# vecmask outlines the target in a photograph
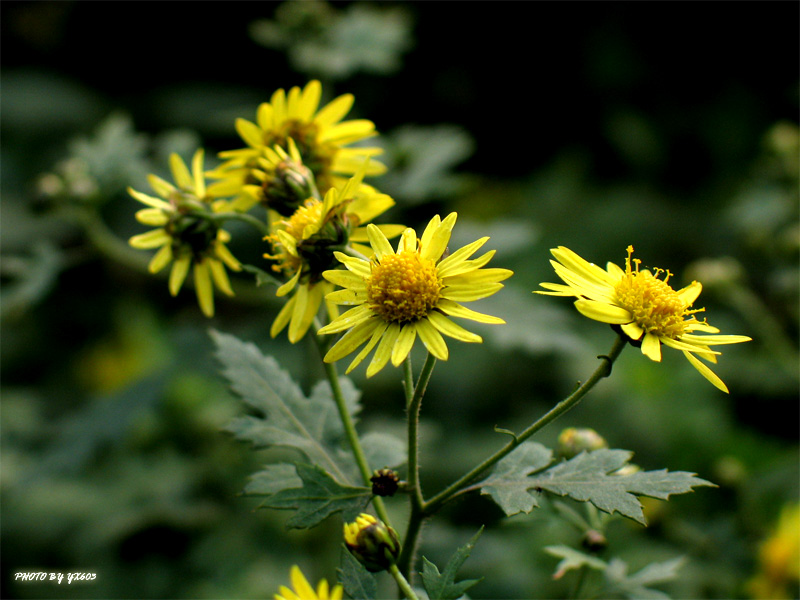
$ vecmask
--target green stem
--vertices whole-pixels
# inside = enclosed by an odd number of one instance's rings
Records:
[[[267,224],[255,217],[247,213],[234,212],[212,213],[208,213],[208,219],[219,224],[225,221],[232,220],[237,220],[247,223],[255,228],[265,237],[270,234],[268,223]]]
[[[437,359],[429,352],[412,395],[408,401],[407,413],[408,425],[408,489],[410,493],[411,507],[411,513],[399,562],[401,571],[410,577],[411,567],[413,563],[422,522],[425,516],[423,512],[424,498],[422,494],[419,469],[419,417],[422,401]],[[411,385],[407,382],[407,396]],[[410,374],[410,364],[407,368],[407,374]]]
[[[521,433],[517,435],[502,448],[438,494],[423,504],[422,511],[425,516],[435,513],[445,503],[461,492],[464,487],[483,474],[535,433],[577,405],[588,392],[602,379],[610,374],[612,365],[627,343],[627,339],[618,335],[608,355],[598,356],[602,361],[589,378],[570,395],[555,406]]]
[[[393,564],[389,569],[389,573],[393,576],[399,588],[408,600],[418,600],[418,598],[410,584],[400,571],[397,565]]]
[[[355,426],[344,399],[335,365],[331,363],[326,363],[323,359],[323,364],[343,426],[346,436],[365,485],[371,487],[371,478],[372,474],[359,440]],[[391,525],[382,498],[375,496],[373,500],[373,505],[380,519],[387,525]],[[323,343],[318,336],[314,336],[321,358],[324,354]]]

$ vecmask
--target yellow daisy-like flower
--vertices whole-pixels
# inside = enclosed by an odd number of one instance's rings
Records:
[[[286,150],[277,145],[273,148],[264,148],[263,155],[251,162],[252,167],[230,168],[219,168],[206,174],[221,181],[209,185],[209,192],[218,196],[235,196],[228,204],[228,210],[247,212],[258,203],[282,216],[289,216],[308,198],[318,193],[313,174],[309,168],[305,166],[296,144],[293,139],[289,137]]]
[[[230,234],[200,214],[215,211],[212,206],[215,196],[208,193],[203,168],[203,150],[199,148],[193,156],[191,173],[181,158],[176,154],[170,155],[170,167],[176,186],[155,175],[148,175],[148,181],[160,199],[128,188],[129,195],[149,207],[138,211],[135,216],[139,222],[157,228],[129,239],[130,246],[141,249],[159,249],[150,262],[148,268],[151,273],[157,273],[172,262],[169,278],[169,290],[173,296],[177,295],[191,267],[199,306],[206,316],[211,317],[214,313],[213,286],[228,296],[234,295],[225,267],[235,271],[241,270],[240,264],[225,245],[230,239]]]
[[[491,251],[474,260],[469,258],[490,238],[484,237],[443,258],[457,217],[453,212],[443,220],[437,215],[429,222],[420,239],[412,229],[404,230],[395,252],[380,229],[372,225],[367,225],[367,234],[374,253],[371,261],[336,253],[336,258],[345,265],[346,270],[330,270],[322,274],[327,280],[344,288],[325,297],[336,304],[354,306],[319,331],[320,335],[348,331],[330,349],[324,358],[325,362],[334,362],[353,352],[363,344],[367,343],[348,367],[347,373],[356,367],[374,347],[378,346],[367,370],[368,378],[381,370],[390,359],[396,367],[408,356],[418,335],[430,354],[441,360],[448,359],[448,349],[442,334],[466,342],[482,342],[482,338],[456,324],[449,317],[464,318],[483,323],[502,324],[502,319],[473,311],[459,303],[489,297],[504,287],[500,282],[513,274],[511,270],[497,268],[483,269],[496,251]]]
[[[293,139],[306,166],[312,171],[318,187],[323,194],[329,189],[344,183],[343,177],[355,174],[367,159],[382,154],[382,149],[375,147],[347,147],[352,144],[376,135],[374,123],[366,119],[342,120],[352,107],[354,97],[349,94],[339,96],[323,107],[319,108],[322,90],[320,82],[315,80],[308,83],[302,90],[298,87],[291,88],[287,94],[282,88],[276,91],[269,101],[258,106],[255,123],[244,119],[237,119],[235,126],[242,139],[248,144],[247,148],[221,152],[219,157],[226,160],[219,171],[257,168],[258,159],[264,155],[265,149],[279,146],[288,150],[288,140]],[[385,171],[385,166],[373,160],[368,175],[380,174]]]
[[[274,600],[341,600],[343,592],[342,587],[338,584],[331,589],[324,578],[319,583],[316,590],[311,586],[298,566],[295,565],[291,568],[290,575],[293,590],[285,586],[280,586],[279,593],[274,596]]]
[[[595,320],[617,326],[631,341],[641,345],[641,352],[653,361],[661,361],[661,344],[683,352],[689,362],[709,381],[727,394],[728,389],[718,376],[697,357],[714,364],[720,352],[711,350],[710,346],[751,341],[750,337],[737,335],[699,335],[695,333],[716,334],[720,331],[694,315],[705,310],[690,308],[701,293],[702,285],[696,281],[677,291],[668,284],[671,272],[654,268],[655,275],[648,270],[640,270],[640,259],[632,259],[633,247],[628,246],[625,270],[610,261],[605,270],[585,260],[569,249],[561,247],[550,250],[557,261],[550,261],[559,277],[568,285],[541,283],[548,292],[536,291],[540,294],[576,297],[575,306],[581,314]]]
[[[322,272],[338,265],[333,252],[350,247],[361,252],[370,252],[370,248],[359,245],[368,239],[365,230],[358,225],[367,223],[395,204],[390,196],[378,192],[362,183],[367,168],[363,168],[342,187],[329,189],[322,201],[310,197],[290,218],[274,223],[274,232],[266,238],[272,244],[273,252],[264,256],[277,262],[271,267],[290,279],[276,291],[279,297],[295,292],[278,314],[271,328],[271,336],[275,337],[289,324],[288,336],[291,343],[296,343],[304,336],[318,312],[324,296],[333,290],[333,285],[322,279]],[[391,238],[397,235],[405,228],[397,225],[381,225],[380,229]],[[332,319],[338,314],[335,305],[328,303],[328,314]]]

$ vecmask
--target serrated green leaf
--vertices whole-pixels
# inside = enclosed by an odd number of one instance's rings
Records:
[[[339,580],[345,592],[352,598],[360,600],[374,600],[377,596],[377,582],[374,574],[370,572],[343,546],[341,565],[337,570],[339,574]]]
[[[302,487],[282,490],[268,497],[263,503],[264,507],[278,509],[292,509],[296,511],[286,524],[290,528],[307,528],[314,527],[332,514],[342,511],[344,520],[353,520],[364,508],[371,498],[371,488],[362,487],[342,486],[323,469],[317,466],[300,463],[296,465],[297,474],[302,481]]]
[[[239,439],[250,442],[258,448],[280,447],[293,448],[301,452],[312,463],[321,467],[330,473],[343,485],[357,481],[357,472],[351,454],[343,448],[344,430],[328,382],[321,382],[314,387],[307,399],[287,372],[281,369],[273,357],[263,355],[253,344],[243,342],[233,336],[212,330],[211,335],[217,347],[216,355],[223,366],[223,374],[229,382],[231,389],[259,414],[235,418],[226,428]],[[343,378],[339,381],[350,415],[356,415],[360,409],[359,394],[350,380]]]
[[[590,452],[585,452],[527,479],[531,488],[536,487],[561,496],[568,496],[579,501],[589,501],[602,511],[609,513],[617,512],[646,526],[646,520],[637,496],[647,496],[664,499],[671,495],[689,492],[695,487],[715,485],[690,473],[664,470],[634,473],[630,475],[615,474],[632,456],[631,451],[603,449]]]
[[[297,488],[302,486],[302,481],[297,474],[295,465],[286,463],[279,463],[265,466],[262,470],[254,474],[245,488],[245,493],[249,495],[271,495],[285,489]]]
[[[483,530],[483,526],[466,545],[460,547],[448,562],[443,573],[431,562],[423,556],[423,565],[422,576],[423,584],[430,600],[455,600],[463,596],[466,591],[483,579],[474,579],[455,582],[455,576],[460,568],[469,556]]]
[[[490,496],[503,510],[508,517],[521,512],[528,513],[534,508],[538,506],[538,500],[535,494],[527,491],[535,486],[530,483],[529,475],[548,466],[552,459],[552,451],[538,443],[530,442],[524,442],[507,456],[498,462],[493,472],[481,485],[481,493]]]

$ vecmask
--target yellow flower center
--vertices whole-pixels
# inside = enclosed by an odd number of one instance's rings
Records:
[[[418,252],[404,251],[397,254],[386,255],[378,262],[373,262],[371,275],[367,283],[367,297],[371,309],[385,321],[402,323],[424,318],[439,300],[442,287],[434,261],[429,259],[422,259]]]
[[[322,217],[322,202],[313,198],[308,200],[298,208],[290,218],[279,223],[281,229],[287,233],[299,243],[303,240],[303,232],[308,225],[319,223]],[[272,266],[272,270],[293,273],[302,265],[302,258],[291,253],[285,248],[283,243],[277,234],[272,234],[264,238],[272,244],[274,254],[265,254],[264,257],[279,262]]]
[[[685,304],[678,294],[668,283],[671,272],[655,268],[655,276],[647,271],[639,272],[640,259],[631,259],[633,247],[629,245],[626,263],[626,273],[615,287],[616,298],[619,305],[630,311],[635,322],[646,332],[675,339],[683,335],[686,322],[683,317],[698,311],[688,311]],[[661,272],[665,274],[664,279],[657,279]],[[635,262],[635,271],[630,265]]]

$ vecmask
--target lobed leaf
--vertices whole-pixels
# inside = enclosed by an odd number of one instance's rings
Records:
[[[284,489],[270,496],[264,501],[263,506],[276,509],[294,509],[295,513],[286,524],[290,528],[309,528],[315,526],[334,513],[342,512],[345,521],[353,520],[362,511],[372,496],[370,488],[346,486],[341,485],[332,478],[330,474],[318,466],[299,463],[296,466],[297,474],[302,481],[302,487]]]
[[[460,547],[448,562],[443,573],[431,562],[423,556],[423,565],[422,576],[423,584],[430,600],[455,600],[462,597],[467,590],[483,579],[472,579],[455,582],[455,576],[460,568],[469,556],[483,530],[483,526],[466,545]]]

